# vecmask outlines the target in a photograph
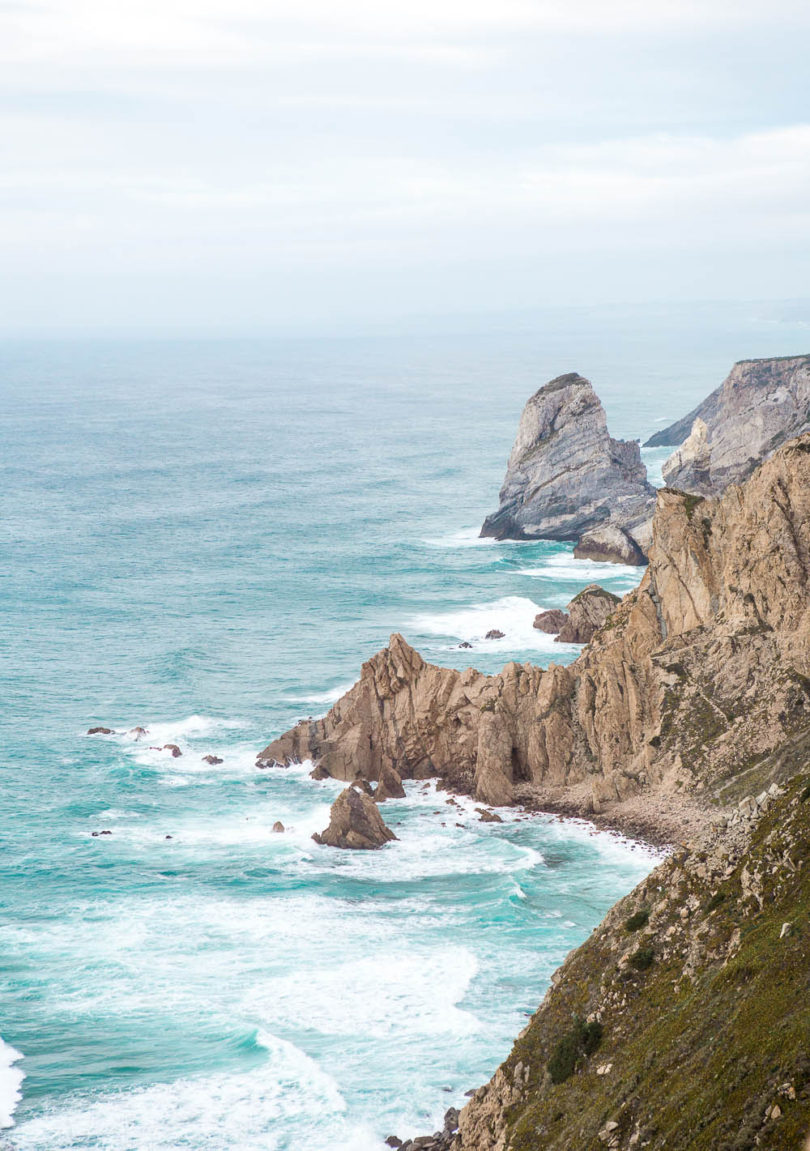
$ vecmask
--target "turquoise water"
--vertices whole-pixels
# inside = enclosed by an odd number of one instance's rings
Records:
[[[563,956],[652,865],[651,853],[576,824],[510,814],[502,825],[480,825],[470,804],[459,814],[428,786],[408,784],[408,798],[385,806],[400,841],[371,854],[333,852],[312,842],[340,785],[309,781],[306,769],[257,772],[255,752],[302,715],[319,714],[356,677],[359,665],[398,629],[433,661],[496,671],[509,658],[564,662],[576,654],[530,627],[537,608],[561,605],[593,578],[621,593],[636,585],[638,571],[576,562],[565,545],[478,542],[477,527],[494,505],[522,403],[548,377],[573,368],[591,376],[606,402],[613,434],[643,436],[686,410],[720,380],[733,357],[796,351],[794,329],[729,323],[720,333],[676,316],[645,332],[631,316],[622,324],[578,318],[549,335],[296,342],[3,344],[0,348],[2,388],[2,740],[1,1035],[21,1055],[22,1099],[0,1146],[28,1149],[376,1148],[386,1135],[424,1133],[498,1066]],[[10,1120],[18,1081],[8,1071],[0,1089],[0,1125]],[[149,738],[85,736],[97,722],[119,730],[148,727]],[[499,642],[481,638],[493,626],[507,633]],[[178,743],[182,758],[151,748]]]

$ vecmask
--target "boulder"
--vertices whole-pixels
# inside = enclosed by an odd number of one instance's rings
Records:
[[[617,524],[610,523],[584,533],[574,548],[574,558],[602,562],[610,562],[636,566],[646,565],[647,561],[644,551],[637,540]],[[649,546],[650,538],[647,533],[637,533],[643,542],[645,547]]]
[[[551,609],[542,612],[536,615],[533,625],[534,628],[548,634],[557,634],[568,620],[568,616],[566,612],[558,609]]]
[[[476,812],[478,813],[481,822],[495,822],[502,823],[503,821],[501,817],[496,813],[484,808],[476,808]]]
[[[490,629],[486,634],[485,638],[489,640],[501,639],[505,637],[505,633],[498,629]]]
[[[374,800],[379,803],[391,798],[404,798],[406,794],[400,775],[394,768],[386,764],[381,768],[378,785],[374,793]]]
[[[210,765],[218,765],[222,763],[224,759],[211,754],[209,754],[202,757],[202,761],[207,763]]]
[[[89,729],[86,734],[89,735],[98,735],[96,734],[106,735],[115,734],[114,730],[106,727],[97,726]]]
[[[620,598],[596,584],[591,584],[576,596],[568,605],[568,617],[555,642],[568,643],[588,643],[620,603]]]
[[[457,646],[461,649],[472,649],[473,645],[467,641],[463,641]]]
[[[280,821],[275,821],[272,827],[272,832],[277,833],[283,833],[285,830],[284,824]]]
[[[329,772],[323,764],[318,763],[310,773],[310,778],[317,781],[321,781],[332,778]]]
[[[373,799],[354,787],[348,787],[338,797],[332,805],[329,824],[323,833],[313,835],[313,839],[319,844],[346,849],[376,849],[397,838],[385,824]]]
[[[177,758],[182,756],[182,752],[178,745],[174,744],[168,744],[163,746],[161,750],[165,750],[170,751],[173,757]]]
[[[500,494],[500,509],[485,520],[480,535],[500,539],[550,539],[579,541],[584,535],[610,523],[623,530],[636,544],[641,558],[650,538],[650,525],[655,505],[655,490],[647,480],[638,442],[613,440],[608,433],[605,412],[590,382],[574,372],[552,380],[529,399],[523,412]]]
[[[136,726],[127,733],[136,740],[140,740],[149,734],[147,729],[140,726]]]

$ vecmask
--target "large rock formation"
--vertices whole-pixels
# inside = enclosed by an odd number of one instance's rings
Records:
[[[701,494],[717,494],[730,484],[741,482],[782,444],[810,428],[810,356],[738,361],[722,385],[683,419],[657,433],[648,442],[648,446],[680,445],[663,467],[664,480],[671,486]]]
[[[384,822],[373,799],[353,786],[344,790],[333,803],[330,813],[330,823],[323,833],[312,835],[316,842],[323,845],[346,849],[376,849],[397,838]]]
[[[638,589],[620,603],[577,661],[566,667],[509,664],[495,677],[429,665],[399,636],[364,665],[359,682],[320,720],[303,722],[262,751],[260,765],[313,759],[337,779],[375,779],[386,764],[406,779],[436,776],[490,804],[508,804],[518,786],[529,785],[547,802],[581,803],[581,811],[601,810],[651,786],[675,795],[707,789],[723,804],[734,794],[743,755],[748,782],[770,783],[779,774],[770,754],[804,728],[810,710],[810,442],[810,435],[783,447],[741,487],[732,487],[719,499],[705,499],[666,489],[659,492],[648,568]]]
[[[605,412],[589,381],[573,372],[551,381],[532,396],[524,408],[501,492],[499,510],[486,519],[480,535],[493,538],[579,540],[590,532],[602,532],[595,538],[604,558],[615,558],[604,530],[609,524],[622,562],[642,563],[650,537],[650,523],[656,496],[647,479],[637,442],[613,440],[608,433]]]

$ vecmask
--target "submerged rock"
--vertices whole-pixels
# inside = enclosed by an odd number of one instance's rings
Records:
[[[579,540],[587,533],[603,528],[609,522],[621,529],[632,542],[640,559],[621,562],[643,562],[643,554],[650,541],[650,524],[655,504],[655,490],[648,482],[637,442],[613,440],[608,433],[604,410],[590,382],[574,372],[556,378],[531,397],[523,411],[500,496],[499,511],[487,517],[480,535],[500,539],[536,539]]]
[[[501,639],[505,637],[505,633],[498,629],[490,629],[486,634],[485,638],[489,640]]]
[[[576,596],[568,605],[568,616],[556,638],[556,642],[567,643],[588,643],[620,603],[619,597],[596,584],[591,584]]]
[[[202,761],[207,763],[210,765],[218,765],[222,763],[224,759],[211,754],[209,754],[202,757]]]
[[[86,734],[89,735],[98,735],[96,734],[106,735],[115,734],[114,730],[106,727],[97,726],[89,729]]]
[[[147,729],[140,726],[136,726],[127,733],[137,740],[141,740],[149,734]]]
[[[183,753],[177,744],[168,744],[163,746],[161,750],[170,751],[173,757],[176,758],[181,757]]]
[[[503,821],[501,817],[496,813],[484,808],[476,808],[476,811],[479,815],[480,822],[495,822],[502,823]]]
[[[333,803],[330,814],[330,823],[323,833],[313,835],[313,839],[319,844],[346,849],[376,849],[397,838],[385,824],[373,799],[352,786],[345,789]]]

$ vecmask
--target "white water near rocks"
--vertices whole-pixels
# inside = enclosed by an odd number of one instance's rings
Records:
[[[594,579],[622,595],[641,572],[574,561],[568,545],[479,542],[475,528],[493,508],[520,409],[533,388],[572,367],[589,374],[605,400],[613,435],[644,435],[688,409],[720,380],[735,356],[794,349],[755,342],[750,330],[724,328],[721,340],[694,321],[652,334],[637,324],[577,326],[538,339],[294,343],[5,345],[2,351],[3,411],[0,532],[13,562],[3,570],[1,869],[0,1121],[16,1125],[3,1138],[18,1151],[268,1148],[284,1151],[379,1147],[383,1137],[435,1130],[446,1108],[491,1075],[542,996],[554,968],[656,861],[642,848],[574,822],[506,813],[502,824],[482,824],[471,801],[455,807],[431,785],[407,784],[407,798],[384,806],[399,841],[371,854],[337,852],[312,843],[341,785],[310,781],[307,767],[258,772],[255,752],[297,719],[326,710],[396,629],[433,661],[495,672],[509,659],[565,662],[577,652],[530,628],[536,609],[561,606]],[[122,734],[87,737],[97,723]]]

